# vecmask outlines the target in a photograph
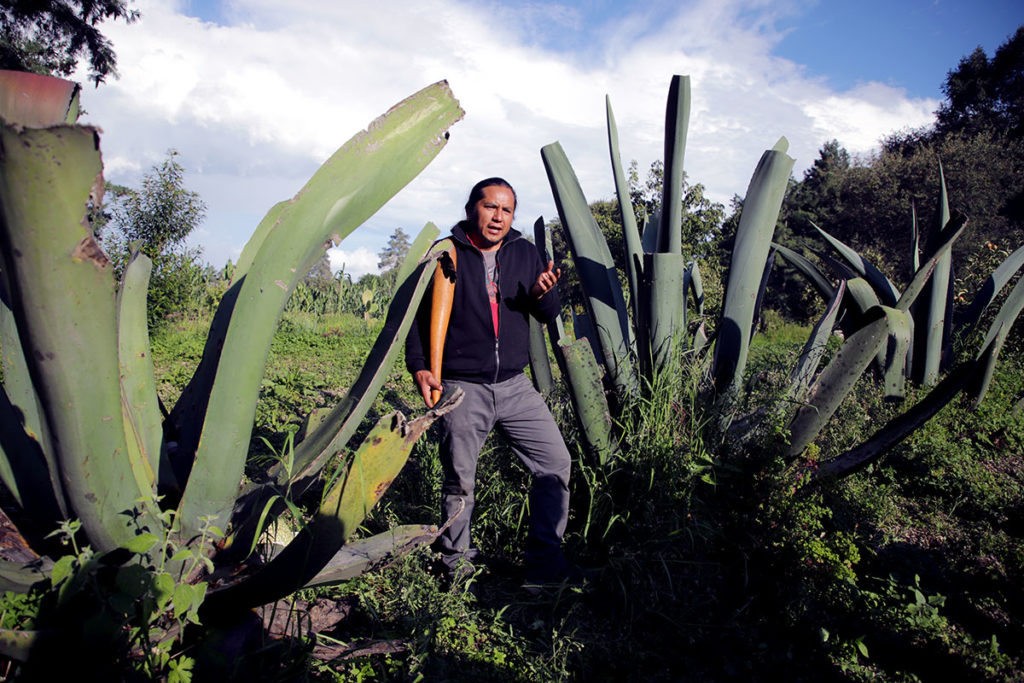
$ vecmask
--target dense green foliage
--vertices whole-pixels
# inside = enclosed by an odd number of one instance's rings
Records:
[[[936,130],[939,134],[992,128],[1014,138],[1020,138],[1024,133],[1024,50],[1024,26],[1020,26],[1006,42],[998,47],[990,59],[980,47],[969,55],[962,58],[956,68],[948,73],[943,89],[946,100],[938,109]]]
[[[206,212],[206,204],[197,193],[186,188],[184,182],[185,168],[177,161],[178,151],[170,149],[164,160],[143,175],[140,189],[112,186],[114,196],[110,209],[111,218],[103,227],[104,232],[112,233],[115,243],[140,243],[139,249],[150,258],[155,258],[176,248],[202,223]]]
[[[934,125],[922,129],[897,132],[883,140],[880,151],[865,158],[854,158],[834,140],[825,143],[811,168],[791,186],[783,207],[776,241],[806,253],[818,246],[812,223],[819,226],[868,257],[898,285],[904,285],[912,274],[912,217],[916,212],[922,246],[934,238],[940,162],[947,183],[950,204],[969,217],[969,229],[953,248],[958,263],[992,246],[1009,254],[1024,243],[1024,126],[1021,119],[1024,76],[1024,25],[989,58],[980,47],[948,73],[943,88],[946,99],[939,108]],[[787,279],[772,283],[788,293],[782,310],[793,319],[807,320],[807,308],[797,293],[804,288]],[[960,275],[962,290],[975,291],[982,280],[965,280]]]
[[[138,12],[129,8],[130,0],[45,0],[4,0],[0,5],[0,69],[27,71],[48,75],[70,76],[74,71],[77,63],[85,57],[89,60],[91,79],[98,85],[109,75],[116,75],[116,58],[110,41],[99,32],[98,24],[108,20],[123,19],[129,23],[137,20]]]
[[[192,317],[215,309],[230,280],[230,266],[219,271],[201,263],[201,249],[185,247],[184,240],[203,222],[207,206],[198,193],[186,188],[184,181],[185,169],[178,160],[178,152],[170,149],[163,160],[143,175],[139,189],[107,183],[104,202],[93,209],[93,229],[111,260],[119,278],[135,250],[148,256],[154,264],[147,296],[147,314],[150,327],[155,327],[171,318]]]
[[[698,377],[662,376],[651,398],[626,406],[623,428],[631,444],[607,471],[584,455],[565,395],[559,392],[550,401],[575,456],[567,549],[591,576],[585,588],[528,596],[519,589],[527,476],[499,435],[491,438],[481,460],[475,535],[489,562],[481,574],[449,589],[434,571],[430,553],[414,555],[379,573],[302,597],[345,606],[349,617],[317,638],[318,648],[344,658],[311,665],[316,680],[426,680],[697,679],[792,677],[855,680],[926,680],[951,670],[962,680],[1013,680],[1024,660],[1020,629],[1024,529],[1017,522],[1024,507],[1023,463],[1024,419],[1013,403],[1024,388],[1024,370],[1016,360],[1001,367],[995,388],[976,415],[966,404],[953,404],[879,465],[808,495],[793,495],[800,471],[787,468],[774,447],[785,435],[767,430],[751,448],[735,449],[722,443],[696,394]],[[349,315],[319,317],[292,312],[280,324],[262,391],[252,455],[286,452],[286,435],[302,428],[296,418],[337,400],[334,387],[346,385],[374,335],[361,318]],[[387,497],[364,525],[367,534],[397,523],[436,521],[440,479],[435,438],[419,444]],[[773,317],[754,348],[748,374],[752,403],[773,399],[807,332]],[[871,431],[892,410],[869,379],[842,408],[821,443],[820,458],[828,458]],[[179,368],[198,361],[202,329],[166,327],[153,338],[163,394],[169,400],[188,375]],[[394,370],[374,410],[417,411],[420,403],[403,371]],[[293,648],[291,657],[304,657],[307,646]]]

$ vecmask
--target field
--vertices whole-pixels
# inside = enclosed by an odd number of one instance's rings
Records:
[[[433,553],[424,548],[356,580],[296,596],[346,615],[318,637],[276,641],[279,671],[259,670],[262,681],[308,675],[317,680],[763,680],[784,677],[799,680],[1019,680],[1024,666],[1024,417],[1015,401],[1024,388],[1020,354],[1005,353],[993,390],[975,413],[956,401],[876,465],[812,493],[794,493],[787,465],[772,447],[785,435],[767,430],[742,449],[723,442],[698,395],[698,373],[686,357],[658,380],[650,396],[624,408],[620,433],[627,435],[621,455],[602,469],[585,454],[567,399],[558,388],[548,400],[575,459],[567,554],[589,573],[586,586],[531,595],[522,590],[519,569],[525,529],[528,477],[500,438],[492,436],[481,458],[474,535],[488,562],[473,579],[448,587],[433,569]],[[290,310],[279,326],[263,382],[250,454],[251,471],[286,455],[305,415],[338,401],[358,371],[380,325],[349,314],[318,316]],[[369,535],[401,523],[437,523],[440,472],[433,437],[428,433],[360,532]],[[161,396],[166,404],[180,391],[201,354],[206,322],[165,324],[152,338]],[[752,402],[776,392],[807,331],[772,324],[754,347],[747,380]],[[872,432],[890,408],[864,378],[819,441],[822,459]],[[399,362],[374,406],[373,413],[423,411]]]

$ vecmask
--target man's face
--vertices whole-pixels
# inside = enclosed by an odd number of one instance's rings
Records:
[[[514,217],[515,203],[515,196],[509,188],[501,186],[489,186],[482,189],[483,196],[470,210],[467,214],[467,219],[485,246],[480,248],[484,251],[491,251],[499,246],[509,231]]]

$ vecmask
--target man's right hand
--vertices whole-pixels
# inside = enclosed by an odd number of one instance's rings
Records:
[[[442,385],[433,374],[430,370],[425,369],[416,372],[414,375],[414,381],[419,388],[423,397],[426,407],[432,408],[435,402],[431,398],[431,390],[442,391]]]

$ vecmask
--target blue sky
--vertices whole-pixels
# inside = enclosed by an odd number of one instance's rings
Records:
[[[1024,4],[1017,0],[980,0],[976,2],[941,0],[841,0],[814,3],[779,23],[778,28],[786,34],[775,50],[776,55],[805,65],[809,74],[825,78],[834,88],[847,89],[862,81],[873,80],[908,89],[908,94],[923,97],[941,97],[941,86],[948,70],[954,68],[960,59],[980,46],[990,55],[1024,22]]]
[[[605,94],[615,107],[623,158],[636,160],[642,170],[661,156],[665,95],[673,73],[691,76],[693,103],[685,164],[690,180],[703,183],[712,199],[725,203],[744,191],[761,152],[786,136],[798,175],[812,164],[822,144],[833,137],[856,155],[870,154],[881,137],[897,129],[927,125],[940,101],[944,74],[979,44],[991,54],[1024,20],[1024,3],[926,1],[684,0],[544,2],[471,2],[464,0],[380,0],[325,3],[318,0],[137,0],[141,21],[104,25],[118,55],[120,79],[82,93],[88,121],[101,127],[106,178],[132,186],[173,147],[187,171],[186,183],[209,204],[207,219],[191,240],[216,267],[236,257],[266,209],[293,195],[333,150],[396,102],[434,81],[446,78],[468,115],[452,129],[448,146],[416,180],[330,254],[354,276],[374,269],[377,254],[397,226],[414,235],[428,219],[443,227],[456,222],[469,187],[482,176],[503,175],[515,185],[521,201],[516,225],[529,227],[537,216],[556,216],[538,151],[543,145],[559,140],[572,162],[589,201],[613,196],[604,117]]]

